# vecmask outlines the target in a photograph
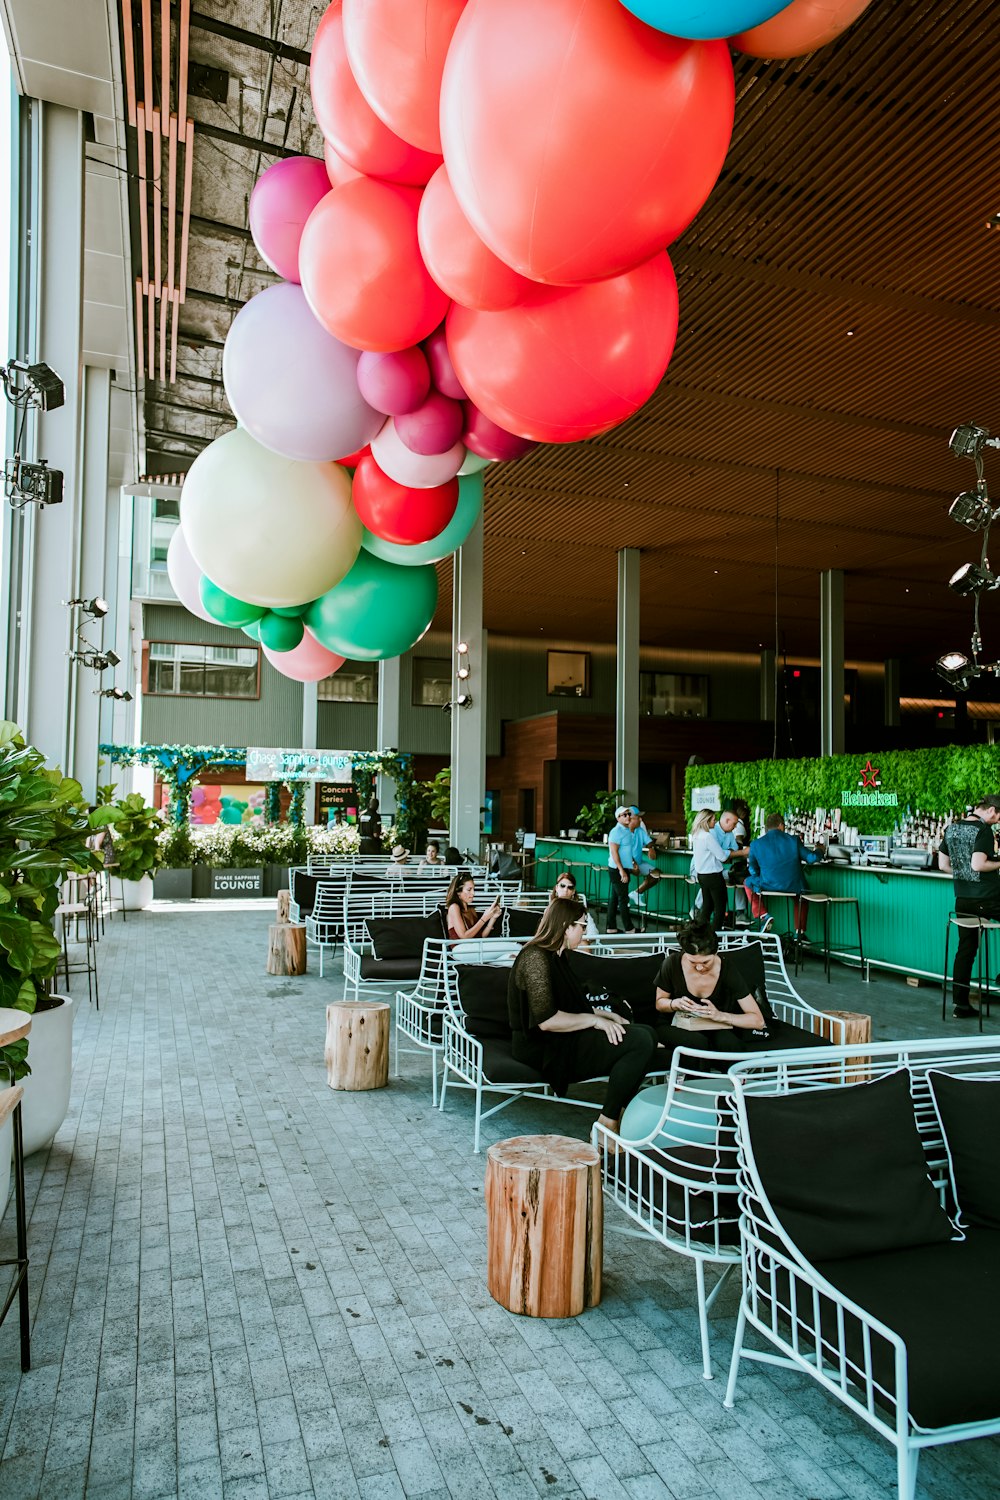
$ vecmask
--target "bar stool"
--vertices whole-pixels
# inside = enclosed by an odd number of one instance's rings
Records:
[[[661,872],[653,890],[657,892],[663,891],[669,910],[664,909],[664,899],[658,896],[656,910],[650,914],[659,917],[668,917],[673,923],[687,916],[692,901],[688,889],[689,877],[684,874]]]
[[[975,914],[962,914],[952,911],[949,915],[946,930],[945,950],[942,983],[942,1020],[946,1020],[947,996],[949,977],[948,963],[951,931],[953,927],[969,930],[977,930],[979,934],[975,969],[980,1001],[978,1009],[978,1028],[982,1032],[983,1009],[990,1016],[991,993],[990,980],[990,932],[1000,932],[1000,921]]]
[[[792,942],[794,974],[798,975],[801,959],[800,936],[795,925],[795,902],[800,899],[799,893],[765,890],[760,892],[760,897],[766,904],[769,915],[771,914],[772,902],[780,901],[784,903],[783,918],[786,930],[792,934]]]
[[[30,1325],[28,1283],[27,1216],[26,1212],[21,1101],[24,1089],[14,1084],[12,1067],[10,1073],[10,1087],[0,1090],[0,1127],[12,1118],[14,1187],[16,1224],[16,1252],[14,1258],[0,1261],[0,1266],[13,1267],[13,1277],[6,1297],[0,1309],[0,1325],[4,1321],[15,1300],[19,1302],[20,1342],[20,1359],[22,1373],[30,1370]],[[23,1012],[7,1008],[0,1008],[0,1048],[5,1047],[27,1036],[31,1029],[31,1018]]]
[[[79,896],[79,891],[67,881],[62,890],[62,898],[53,915],[59,919],[64,971],[68,989],[71,973],[87,973],[88,999],[99,1011],[99,993],[96,954],[96,904],[92,888],[84,893],[85,899],[72,899]],[[81,919],[84,928],[83,961],[70,964],[68,930],[71,922],[75,927],[75,942],[78,949]]]
[[[828,896],[827,901],[830,908],[853,906],[857,930],[857,950],[859,967],[862,977],[866,982],[870,982],[870,968],[864,956],[859,898],[852,896]],[[843,945],[836,951],[841,952],[849,951],[851,945]]]
[[[812,908],[817,907],[821,908],[823,915],[823,926],[822,949],[824,964],[824,969],[828,983],[831,981],[830,943],[829,936],[829,910],[832,899],[824,893],[804,892],[799,898],[804,904],[804,916],[803,937],[807,936],[809,915]]]

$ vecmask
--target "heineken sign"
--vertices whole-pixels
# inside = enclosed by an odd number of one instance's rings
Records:
[[[897,793],[882,790],[880,782],[880,768],[874,767],[870,757],[861,771],[856,789],[844,789],[841,793],[841,807],[895,807],[899,805]]]
[[[246,755],[246,774],[248,782],[283,781],[319,781],[331,783],[351,783],[353,779],[352,754],[336,750],[316,750],[248,748]]]

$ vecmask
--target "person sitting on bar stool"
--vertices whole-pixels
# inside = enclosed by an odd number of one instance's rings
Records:
[[[762,892],[785,893],[795,896],[794,921],[796,937],[801,938],[807,919],[807,905],[797,898],[808,889],[801,863],[815,864],[821,860],[822,854],[807,850],[799,837],[787,834],[782,814],[770,814],[765,821],[765,834],[750,843],[748,853],[748,871],[745,887],[754,917],[760,920],[760,932],[767,931],[773,919],[766,910]]]
[[[949,825],[942,839],[938,855],[939,869],[953,875],[956,913],[1000,921],[1000,860],[996,859],[993,826],[1000,821],[1000,797],[992,796],[980,799],[969,813]],[[959,1018],[976,1017],[977,1009],[970,1004],[969,994],[972,971],[979,947],[981,933],[978,926],[960,926],[958,944],[953,970],[953,1015]]]

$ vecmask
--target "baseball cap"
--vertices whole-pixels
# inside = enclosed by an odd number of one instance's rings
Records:
[[[639,816],[643,816],[643,811],[633,805],[625,809],[633,815]]]
[[[631,812],[631,808],[625,804],[616,808],[614,814],[616,818],[622,815],[622,814]]]

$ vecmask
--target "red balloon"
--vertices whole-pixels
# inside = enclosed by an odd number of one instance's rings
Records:
[[[474,0],[457,26],[442,81],[441,117],[445,162],[456,200],[477,235],[506,263],[531,280],[563,285],[605,279],[648,259],[683,232],[706,200],[722,168],[734,121],[735,87],[727,42],[679,40],[646,26],[615,0]]]
[[[344,468],[352,469],[356,469],[362,458],[371,453],[370,445],[366,444],[364,447],[335,461]]]
[[[353,481],[353,504],[364,526],[382,540],[404,545],[411,545],[431,540],[444,530],[454,516],[459,498],[458,478],[428,489],[411,489],[396,482],[383,473],[372,456],[367,456],[359,465]]]
[[[515,305],[532,285],[492,252],[478,237],[459,207],[445,169],[442,165],[429,181],[422,197],[418,225],[421,252],[428,269],[436,282],[448,296],[465,306],[485,310],[499,310]]]
[[[530,302],[502,312],[476,312],[454,304],[447,318],[448,345],[457,374],[472,401],[490,419],[508,431],[543,442],[572,442],[606,431],[633,414],[653,392],[666,371],[676,338],[678,314],[677,286],[670,260],[665,252],[616,278],[575,288],[538,288]]]
[[[359,172],[408,185],[424,185],[440,163],[440,155],[422,151],[395,135],[373,111],[359,88],[351,71],[344,44],[341,0],[332,0],[320,22],[313,42],[310,67],[310,86],[314,112],[322,133],[343,160]]]
[[[469,450],[478,456],[495,461],[510,461],[521,457],[537,445],[534,441],[509,432],[492,421],[471,402],[464,402],[465,426],[461,439]]]
[[[871,0],[792,0],[785,9],[771,19],[732,38],[732,45],[748,55],[769,59],[784,59],[805,55],[834,40],[862,14]]]
[[[347,181],[360,175],[354,168],[341,158],[329,141],[324,140],[324,161],[330,185],[336,187]]]
[[[302,287],[312,311],[327,330],[343,342],[359,349],[380,352],[399,351],[419,342],[435,329],[447,310],[448,300],[429,276],[421,258],[417,241],[417,217],[420,195],[417,190],[361,176],[331,191],[317,206],[308,219],[300,241],[299,265]]]
[[[351,69],[367,101],[378,116],[401,138],[428,152],[440,153],[439,105],[441,81],[446,55],[466,0],[343,0],[344,38]]]

